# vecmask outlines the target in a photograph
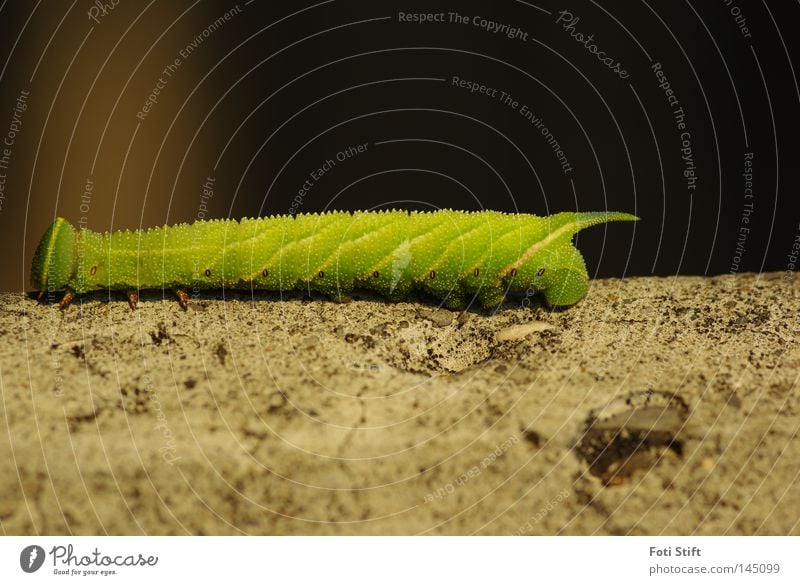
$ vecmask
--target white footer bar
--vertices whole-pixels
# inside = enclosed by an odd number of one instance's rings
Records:
[[[798,537],[46,537],[10,537],[0,538],[0,583],[157,583],[171,579],[233,580],[248,578],[267,583],[384,584],[448,582],[457,584],[518,582],[523,583],[552,582],[558,579],[590,579],[594,582],[633,583],[800,583]]]

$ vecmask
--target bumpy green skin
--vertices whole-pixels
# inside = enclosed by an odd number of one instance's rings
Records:
[[[443,300],[450,308],[461,308],[475,296],[484,307],[498,306],[507,294],[541,292],[550,306],[566,306],[578,302],[588,291],[588,276],[582,256],[572,244],[572,236],[581,229],[606,222],[636,220],[636,216],[615,212],[561,213],[546,217],[488,211],[474,212],[443,210],[434,212],[335,212],[254,219],[201,221],[160,228],[99,234],[86,229],[76,230],[65,220],[58,218],[42,238],[32,266],[32,283],[39,291],[65,289],[78,294],[97,289],[128,291],[153,288],[198,289],[238,288],[283,291],[300,288],[324,293],[336,299],[344,299],[355,289],[371,289],[391,299],[402,299],[413,291],[423,291]]]

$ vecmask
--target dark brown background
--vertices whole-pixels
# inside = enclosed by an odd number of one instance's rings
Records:
[[[377,207],[491,209],[540,213],[574,209],[634,211],[644,219],[636,226],[614,225],[581,233],[580,243],[594,276],[696,274],[787,269],[793,242],[800,233],[796,136],[800,101],[795,72],[797,4],[772,2],[568,2],[427,2],[425,10],[477,15],[522,28],[529,41],[511,40],[470,25],[399,23],[398,12],[420,11],[419,2],[240,2],[241,13],[208,36],[171,77],[145,121],[135,118],[162,71],[190,42],[235,3],[121,1],[95,24],[86,14],[94,4],[88,1],[31,3],[11,0],[0,4],[0,137],[5,139],[20,91],[30,91],[20,130],[12,146],[0,216],[0,236],[5,258],[0,274],[0,290],[26,290],[30,260],[41,233],[57,214],[96,230],[143,227],[198,219],[206,177],[216,179],[206,218],[288,213],[295,195],[314,169],[350,145],[369,143],[366,153],[340,163],[318,181],[295,208],[300,212]],[[542,117],[564,149],[574,171],[566,176],[545,140],[519,113],[493,99],[451,86],[453,75],[505,90]],[[678,131],[650,63],[660,61],[686,112],[699,180],[694,194],[685,189]],[[624,63],[631,76],[623,80],[608,70],[555,23],[557,12],[568,8],[581,19],[574,29],[594,34],[597,45]],[[743,158],[748,150],[754,157],[755,198],[750,223],[744,225]],[[730,9],[738,4],[752,37],[742,36]],[[95,184],[88,208],[80,206],[88,178]],[[741,261],[736,261],[742,226],[750,228],[740,247]]]

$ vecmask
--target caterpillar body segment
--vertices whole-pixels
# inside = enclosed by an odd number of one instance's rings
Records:
[[[464,307],[475,297],[485,308],[499,305],[507,294],[542,293],[550,306],[566,306],[578,302],[588,291],[588,276],[584,260],[572,243],[573,234],[587,227],[613,221],[637,220],[636,216],[618,212],[560,213],[546,217],[490,211],[472,212],[456,211],[414,212],[394,211],[368,212],[333,212],[236,220],[215,220],[138,230],[101,233],[75,228],[63,218],[57,218],[45,233],[34,255],[30,282],[39,291],[65,290],[65,300],[96,289],[125,291],[132,308],[136,306],[139,289],[174,288],[183,307],[188,301],[186,290],[236,288],[281,291],[302,289],[320,292],[340,301],[357,289],[368,289],[397,301],[418,290],[428,293],[452,308]]]

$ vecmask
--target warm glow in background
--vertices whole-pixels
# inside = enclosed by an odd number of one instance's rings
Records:
[[[16,127],[3,179],[0,237],[5,260],[0,269],[0,290],[27,290],[30,261],[39,236],[57,214],[95,230],[147,227],[197,219],[375,207],[493,209],[543,214],[572,209],[629,211],[644,218],[638,225],[597,228],[580,235],[581,247],[594,276],[697,274],[786,269],[800,221],[793,199],[798,187],[795,147],[800,99],[791,54],[797,54],[796,36],[781,28],[785,4],[747,6],[747,35],[722,2],[683,5],[634,3],[580,4],[570,8],[579,18],[570,29],[558,20],[559,5],[541,11],[521,2],[458,2],[460,13],[518,27],[527,37],[513,40],[470,23],[401,23],[399,13],[420,8],[403,2],[137,2],[80,2],[2,2],[0,21],[0,138]],[[572,171],[565,173],[542,133],[507,103],[454,85],[453,77],[474,81],[510,94],[541,118],[567,155]],[[659,63],[686,113],[698,188],[687,190],[681,136],[653,64]],[[292,200],[313,172],[337,154],[357,144],[368,144],[367,152],[338,164],[293,207]],[[597,45],[624,65],[630,76],[623,79],[601,63],[573,35],[593,33]],[[752,153],[755,197],[750,211],[742,175],[748,153]],[[137,116],[155,88],[160,94],[143,120]],[[20,93],[27,91],[26,110],[14,118]],[[456,10],[442,2],[432,2],[429,12]],[[204,185],[213,185],[213,197],[202,198]]]

